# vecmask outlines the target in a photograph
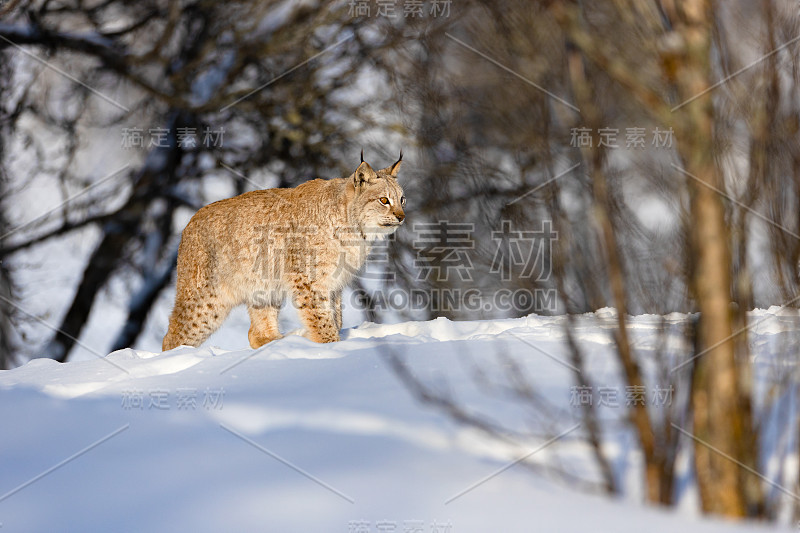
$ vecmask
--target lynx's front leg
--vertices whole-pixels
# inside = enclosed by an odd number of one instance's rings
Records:
[[[265,306],[261,307],[249,306],[248,311],[251,322],[251,326],[248,333],[248,339],[251,347],[255,349],[281,337],[278,325],[278,315],[281,307],[276,306]]]
[[[294,295],[299,317],[308,331],[307,335],[310,340],[320,343],[335,342],[339,340],[339,330],[337,326],[336,314],[334,308],[334,299],[330,291],[320,289],[309,283],[300,282],[294,286]]]

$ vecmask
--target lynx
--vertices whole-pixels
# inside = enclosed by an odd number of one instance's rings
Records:
[[[348,178],[315,179],[292,188],[279,188],[253,191],[202,207],[191,219],[182,234],[177,263],[177,286],[176,299],[162,347],[165,351],[180,345],[199,346],[219,327],[233,307],[247,305],[251,324],[248,334],[249,346],[256,348],[281,337],[278,325],[278,313],[287,296],[291,296],[308,338],[321,343],[339,341],[342,291],[363,265],[373,243],[395,232],[404,220],[405,197],[396,177],[402,161],[402,151],[399,160],[389,167],[377,171],[364,161],[362,150],[360,165]]]

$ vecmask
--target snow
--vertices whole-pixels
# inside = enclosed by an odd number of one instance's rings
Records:
[[[475,368],[488,373],[505,371],[504,357],[512,354],[544,398],[568,411],[572,370],[558,358],[566,359],[561,317],[531,316],[517,319],[459,322],[442,319],[385,325],[366,323],[344,331],[342,342],[321,346],[293,333],[258,350],[225,350],[214,346],[180,347],[165,353],[126,349],[105,356],[62,364],[41,358],[0,374],[0,472],[0,526],[3,531],[440,531],[457,532],[602,531],[695,532],[768,530],[767,526],[700,519],[689,504],[693,489],[687,485],[679,512],[653,508],[637,502],[638,460],[623,437],[607,445],[618,476],[633,486],[626,497],[615,499],[580,492],[534,468],[556,463],[590,478],[594,466],[570,416],[532,424],[528,412],[487,393],[473,380]],[[489,416],[530,435],[526,440],[498,439],[456,422],[440,411],[418,401],[389,365],[387,357],[399,358],[423,384],[458,400],[468,411]],[[598,376],[612,377],[616,371],[609,332],[596,319],[609,320],[615,313],[608,309],[578,319],[575,336],[587,350],[587,366]],[[793,327],[779,308],[753,312],[755,345],[768,346],[771,336]],[[632,336],[643,345],[650,344],[662,317],[632,317]],[[685,315],[671,314],[666,322],[676,324],[686,320]],[[679,460],[679,469],[690,470],[685,456]]]

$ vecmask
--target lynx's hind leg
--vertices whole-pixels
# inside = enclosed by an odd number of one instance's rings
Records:
[[[188,299],[177,299],[170,319],[168,331],[161,346],[164,351],[169,350],[180,345],[199,346],[221,325],[230,312],[230,306],[222,304],[219,299],[209,296],[203,297],[198,295]]]
[[[261,307],[249,306],[248,308],[251,324],[248,334],[248,339],[251,347],[255,349],[281,337],[278,325],[279,306],[266,305]]]
[[[170,318],[168,330],[163,340],[162,349],[166,351],[181,345],[200,346],[223,322],[236,302],[231,300],[232,296],[214,275],[214,261],[203,239],[203,233],[197,229],[194,217],[184,230],[179,250],[177,265],[176,295],[175,304]]]

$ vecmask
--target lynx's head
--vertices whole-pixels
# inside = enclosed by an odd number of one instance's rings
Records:
[[[403,222],[405,218],[404,208],[406,201],[402,189],[398,183],[396,177],[402,162],[402,151],[399,160],[389,167],[377,171],[364,161],[362,150],[361,163],[350,178],[355,191],[351,214],[365,236],[371,239],[384,237],[394,232]]]

